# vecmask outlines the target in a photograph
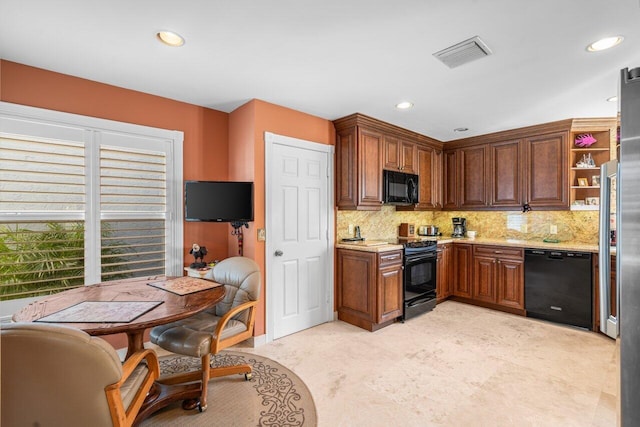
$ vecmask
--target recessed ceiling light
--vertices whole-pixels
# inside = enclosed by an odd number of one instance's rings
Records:
[[[608,100],[605,101],[612,102],[616,102],[618,101],[618,97],[617,96],[613,96],[606,99]]]
[[[413,103],[406,101],[404,101],[397,104],[396,103],[396,108],[399,109],[408,109],[413,107]]]
[[[163,43],[169,46],[175,47],[179,47],[184,45],[185,41],[183,37],[178,34],[174,32],[165,30],[162,30],[157,33],[157,38]]]
[[[458,127],[460,128],[456,128],[452,131],[457,132],[465,132],[469,130],[468,128],[464,127]]]
[[[613,47],[619,44],[623,41],[624,37],[620,36],[612,36],[614,37],[609,37],[601,39],[592,43],[587,46],[587,51],[591,52],[595,52],[605,50]]]

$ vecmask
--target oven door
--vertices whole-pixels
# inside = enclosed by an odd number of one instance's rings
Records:
[[[413,254],[405,256],[404,277],[405,301],[419,297],[423,297],[427,294],[432,294],[435,299],[436,291],[436,277],[437,255],[434,251],[433,253]]]

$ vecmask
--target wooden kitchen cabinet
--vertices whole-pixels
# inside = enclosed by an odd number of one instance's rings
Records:
[[[419,187],[418,210],[433,210],[442,208],[441,194],[442,151],[429,146],[418,145],[417,148],[417,173],[419,177]],[[404,210],[401,206],[399,210]]]
[[[442,143],[436,140],[364,115],[358,113],[333,121],[336,131],[336,204],[338,209],[361,210],[381,210],[383,190],[383,169],[415,174],[419,175],[419,203],[411,206],[397,206],[396,210],[432,210],[441,208]]]
[[[443,154],[443,190],[442,205],[443,209],[458,209],[458,186],[459,176],[458,172],[457,151],[453,150],[454,151],[445,151]]]
[[[473,289],[472,296],[473,300],[508,308],[523,312],[524,308],[524,252],[523,248],[475,245],[473,249]]]
[[[493,207],[508,208],[520,208],[522,205],[522,152],[520,139],[494,143],[489,146],[490,158],[490,180],[489,205]]]
[[[489,187],[488,183],[489,169],[488,145],[480,145],[466,148],[462,148],[458,150],[459,172],[459,207],[463,209],[470,209],[488,207],[488,193]]]
[[[437,249],[436,285],[437,302],[440,302],[450,297],[453,293],[453,251],[452,244],[438,244]]]
[[[443,209],[456,209],[479,210],[487,209],[520,210],[524,203],[528,203],[532,208],[545,209],[568,209],[568,136],[572,121],[566,120],[448,142],[444,156]]]
[[[525,161],[526,168],[524,201],[533,208],[560,209],[568,209],[569,205],[568,190],[568,141],[568,131],[530,137],[524,139]]]
[[[402,255],[401,250],[378,253],[345,249],[338,249],[338,263],[337,267],[338,281],[337,285],[338,303],[338,315],[339,319],[370,331],[374,331],[394,322],[397,318],[401,317],[403,312]]]
[[[457,243],[453,245],[453,270],[452,274],[453,282],[453,295],[457,297],[470,298],[472,297],[472,284],[471,280],[472,276],[472,245],[468,244],[459,244]]]
[[[383,137],[381,133],[350,123],[346,123],[344,128],[336,128],[336,203],[339,209],[374,210],[380,210],[382,203],[382,171],[381,166]]]
[[[396,137],[389,135],[385,135],[383,141],[383,157],[384,155],[383,168],[386,169],[396,171],[400,171],[404,173],[417,174],[416,159],[416,144],[402,140]]]

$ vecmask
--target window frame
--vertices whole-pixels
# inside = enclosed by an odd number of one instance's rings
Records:
[[[85,237],[85,284],[90,285],[100,282],[100,224],[102,220],[123,219],[122,214],[109,212],[100,213],[100,175],[99,160],[101,144],[110,146],[117,145],[129,148],[141,148],[133,143],[129,145],[113,140],[103,142],[103,138],[109,139],[112,134],[122,135],[132,141],[139,140],[141,145],[149,148],[149,141],[155,141],[165,146],[157,151],[167,151],[166,178],[166,214],[158,212],[157,217],[165,220],[166,228],[166,248],[165,271],[167,275],[181,276],[183,268],[183,132],[109,120],[3,102],[0,102],[0,134],[81,142],[85,145],[86,191],[85,213],[53,211],[41,214],[28,212],[0,212],[0,221],[7,222],[38,220],[84,220],[86,230],[91,230]],[[7,316],[39,297],[0,301],[0,318]],[[152,218],[152,213],[141,214],[145,219]],[[128,214],[126,219],[134,218],[136,214]]]

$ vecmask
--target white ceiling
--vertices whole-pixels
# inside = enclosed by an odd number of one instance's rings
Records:
[[[228,112],[255,98],[332,120],[359,112],[444,141],[567,118],[615,116],[619,107],[605,99],[618,93],[619,69],[640,67],[640,0],[207,0],[174,1],[124,0],[95,1],[77,0],[0,0],[0,58]],[[451,70],[433,57],[432,53],[477,35],[492,49],[492,55]],[[610,35],[624,35],[624,43],[606,52],[587,53],[586,44]],[[165,47],[154,38],[159,29],[171,29],[187,38],[182,48]],[[410,111],[398,111],[393,106],[404,99],[416,104]],[[452,132],[457,127],[469,127],[465,134]]]

